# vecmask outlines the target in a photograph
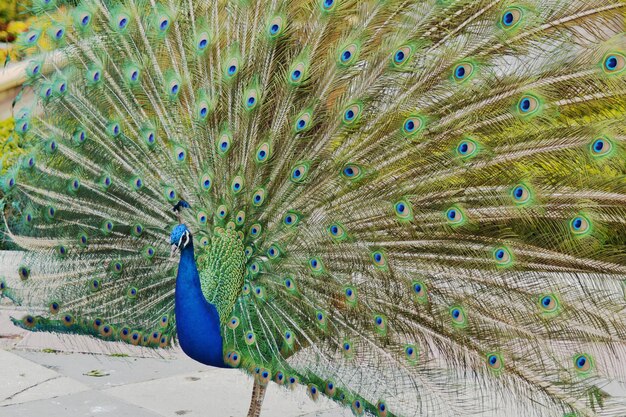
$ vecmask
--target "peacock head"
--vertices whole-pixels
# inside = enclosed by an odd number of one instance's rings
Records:
[[[178,251],[183,249],[191,243],[192,239],[192,235],[187,226],[183,224],[178,224],[172,231],[170,238],[170,242],[172,246],[172,250],[171,254],[174,255]]]

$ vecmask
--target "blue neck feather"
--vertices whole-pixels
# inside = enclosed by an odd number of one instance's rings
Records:
[[[201,290],[199,275],[194,257],[193,240],[183,250],[182,248],[176,283],[175,300],[175,310],[178,339],[184,352],[193,359],[207,365],[217,367],[226,367],[223,358],[223,345],[219,315],[215,306],[207,302]]]

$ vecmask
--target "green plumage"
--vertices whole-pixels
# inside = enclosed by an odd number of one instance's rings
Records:
[[[605,381],[625,378],[626,346],[626,179],[626,57],[623,0],[584,1],[432,0],[340,0],[169,2],[83,0],[68,13],[58,10],[59,4],[37,3],[34,27],[19,39],[24,51],[34,56],[26,86],[39,98],[35,105],[16,104],[16,134],[37,145],[0,179],[0,187],[13,204],[7,220],[13,240],[27,251],[23,266],[1,282],[0,293],[29,311],[15,323],[33,330],[89,334],[104,340],[165,347],[175,342],[174,291],[177,260],[170,256],[169,232],[179,222],[171,208],[181,198],[190,203],[182,218],[193,234],[203,294],[219,310],[226,363],[250,372],[261,384],[306,385],[313,400],[322,394],[351,407],[355,414],[390,416],[479,415],[495,405],[523,416],[612,416],[625,414],[623,399],[611,397]],[[39,56],[42,38],[61,48],[56,56]]]

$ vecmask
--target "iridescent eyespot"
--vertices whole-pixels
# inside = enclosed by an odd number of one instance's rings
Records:
[[[332,224],[328,226],[327,230],[331,238],[336,241],[341,241],[346,239],[347,238],[347,234],[344,228],[341,224],[337,223],[332,223]]]
[[[522,205],[530,202],[531,198],[531,193],[528,187],[522,184],[515,186],[511,192],[511,195],[515,204]]]
[[[235,221],[236,225],[240,226],[244,224],[246,216],[245,212],[242,210],[241,210],[236,214],[235,219]]]
[[[621,53],[614,52],[606,55],[603,59],[602,64],[604,72],[611,75],[618,74],[624,71],[624,69],[626,66],[626,56]]]
[[[73,325],[74,323],[74,319],[72,315],[70,314],[65,314],[63,317],[62,321],[64,326],[69,327]]]
[[[339,52],[338,61],[340,65],[347,66],[353,63],[357,60],[359,51],[359,44],[354,43],[347,46]]]
[[[21,279],[23,280],[27,280],[29,277],[31,272],[29,267],[25,266],[20,266],[18,269],[18,273]]]
[[[231,189],[234,194],[237,194],[241,192],[244,188],[244,182],[243,177],[238,175],[233,180],[231,185]]]
[[[570,229],[572,233],[578,236],[582,236],[588,234],[591,230],[591,223],[588,218],[582,215],[579,215],[571,219],[569,223]]]
[[[352,402],[351,407],[353,412],[356,416],[360,416],[364,414],[364,403],[358,399],[356,399]]]
[[[286,289],[291,292],[295,292],[296,290],[296,286],[294,281],[292,277],[286,277],[283,282],[285,286]]]
[[[372,251],[371,258],[374,264],[374,266],[380,269],[386,269],[387,267],[387,263],[385,255],[382,251],[378,250],[377,250],[373,252]]]
[[[104,234],[107,235],[113,231],[114,226],[113,222],[109,220],[105,220],[102,224],[101,229]]]
[[[249,90],[244,94],[244,106],[246,110],[250,110],[254,109],[258,105],[259,99],[259,92],[255,89],[254,88]]]
[[[127,294],[126,294],[129,299],[136,299],[138,295],[138,289],[135,287],[131,287],[127,289]]]
[[[208,174],[204,174],[200,179],[200,186],[204,191],[208,191],[212,188],[213,180],[212,175]]]
[[[52,206],[48,206],[47,208],[46,206],[45,214],[48,219],[54,219],[54,218],[56,214],[56,209]]]
[[[423,304],[428,302],[428,290],[427,285],[420,281],[414,281],[411,283],[411,287],[413,294],[413,299],[419,303]]]
[[[29,328],[33,328],[36,324],[36,318],[31,315],[27,315],[22,319],[22,323],[25,327]]]
[[[91,20],[91,16],[90,14],[86,12],[82,12],[81,14],[77,16],[76,21],[81,27],[85,28],[90,24]]]
[[[300,214],[294,211],[289,211],[284,215],[283,219],[283,223],[284,225],[289,227],[293,227],[298,225],[301,219],[301,218]]]
[[[149,245],[144,247],[142,252],[144,257],[147,259],[151,259],[155,256],[156,252],[156,251],[153,246],[152,246]]]
[[[358,297],[356,288],[352,287],[347,287],[344,289],[344,293],[347,304],[352,307],[356,305]]]
[[[538,98],[532,95],[526,95],[522,96],[517,105],[518,112],[523,116],[531,115],[537,112],[541,108],[541,104]]]
[[[288,80],[290,84],[295,86],[300,85],[305,78],[306,67],[303,62],[300,62],[291,67],[289,74]]]
[[[286,379],[284,374],[282,371],[278,371],[274,376],[274,381],[279,385],[284,385]]]
[[[275,16],[269,23],[267,29],[270,38],[276,38],[282,34],[284,30],[284,27],[285,23],[283,22],[283,18],[280,16]]]
[[[425,125],[423,117],[418,115],[413,115],[404,120],[402,128],[403,134],[408,137],[413,136],[419,132],[422,131]]]
[[[540,297],[539,302],[539,306],[540,310],[544,313],[553,313],[559,310],[560,304],[558,299],[555,295],[550,294],[544,295]]]
[[[410,45],[404,45],[396,50],[393,55],[392,61],[393,67],[401,67],[407,63],[410,59],[415,49]]]
[[[379,314],[374,316],[374,326],[375,330],[378,334],[382,335],[386,334],[387,328],[387,321],[385,317]]]
[[[219,205],[216,211],[216,216],[221,220],[223,220],[226,216],[228,214],[228,210],[226,206],[224,205]]]
[[[488,367],[491,371],[498,372],[502,371],[504,368],[504,362],[501,355],[497,353],[491,353],[486,356],[486,362]]]
[[[121,133],[121,127],[119,123],[115,122],[111,122],[107,124],[106,130],[108,135],[114,138],[117,138]]]
[[[341,175],[345,178],[351,180],[355,180],[360,179],[363,173],[361,167],[355,164],[348,164],[343,167],[341,171]]]
[[[358,103],[355,103],[350,105],[343,110],[343,115],[342,120],[345,125],[351,125],[358,121],[361,115],[362,109],[362,105]]]
[[[22,35],[26,41],[30,44],[34,44],[38,41],[40,34],[37,30],[32,30]]]
[[[384,401],[380,401],[376,404],[376,408],[377,416],[380,417],[386,417],[388,416],[388,412],[386,403]]]
[[[228,327],[233,330],[234,330],[239,326],[240,322],[239,318],[235,316],[232,316],[228,323]]]
[[[140,68],[137,65],[133,64],[128,64],[125,68],[124,73],[126,82],[130,84],[130,85],[134,85],[138,84],[139,80],[140,80],[141,72]]]
[[[500,24],[503,29],[508,30],[513,28],[517,26],[520,22],[523,16],[523,10],[517,7],[510,7],[505,10],[500,19]]]
[[[260,272],[261,268],[259,262],[255,261],[251,263],[250,264],[248,268],[249,272],[253,275],[256,275]],[[260,287],[256,287],[255,290],[256,295],[261,295],[262,288]]]
[[[274,259],[278,258],[281,254],[281,250],[280,249],[276,244],[273,244],[268,248],[267,253],[268,258],[273,260]]]
[[[307,176],[310,166],[308,163],[303,162],[295,165],[292,169],[290,177],[291,181],[295,183],[300,183],[304,182]]]
[[[180,87],[181,81],[176,77],[172,77],[172,78],[169,82],[167,88],[167,92],[172,99],[177,97],[180,91]]]
[[[208,33],[209,32],[201,32],[196,38],[196,47],[198,51],[203,51],[206,49],[210,42],[210,37]]]
[[[265,162],[269,159],[270,155],[270,147],[268,143],[263,143],[258,147],[256,155],[256,162],[261,163]]]
[[[472,77],[475,68],[473,63],[467,62],[462,62],[456,66],[453,72],[454,80],[458,82],[462,82],[466,81]]]
[[[327,383],[325,385],[325,394],[330,398],[331,398],[335,395],[336,391],[336,386],[334,382],[332,381],[327,381]]]
[[[315,314],[315,318],[318,325],[323,328],[326,326],[326,316],[323,311],[318,310]]]
[[[259,236],[262,230],[262,228],[260,224],[254,224],[250,227],[249,231],[249,235],[255,238]]]
[[[308,130],[311,126],[312,119],[312,115],[311,111],[304,111],[297,117],[294,129],[296,133],[301,132]]]
[[[56,247],[56,252],[59,257],[64,257],[67,255],[68,251],[65,245],[60,245]]]
[[[411,344],[407,344],[404,348],[404,353],[406,358],[409,363],[413,364],[417,363],[417,362],[419,358],[419,351],[417,347],[415,345]]]
[[[224,71],[226,78],[232,78],[237,74],[239,67],[239,60],[236,58],[231,58],[231,59],[227,61]]]
[[[446,221],[453,226],[459,226],[465,223],[466,220],[465,215],[462,209],[456,206],[451,206],[445,213]]]
[[[307,395],[314,401],[318,400],[319,398],[319,390],[316,385],[312,384],[309,384],[307,388]]]
[[[336,6],[337,0],[320,0],[321,4],[322,10],[326,12],[332,11]]]
[[[60,309],[60,305],[58,302],[54,301],[49,304],[49,310],[51,314],[56,314],[58,313]]]
[[[229,131],[223,131],[218,138],[216,143],[218,152],[220,155],[224,155],[230,150],[232,139],[232,137]]]
[[[400,200],[394,204],[394,210],[398,220],[403,221],[409,221],[413,220],[413,216],[412,205],[408,201],[404,200]]]
[[[159,25],[159,30],[164,31],[165,31],[169,28],[170,24],[170,23],[169,19],[163,17],[159,20],[158,27]]]
[[[245,342],[247,345],[251,345],[255,343],[256,340],[255,335],[252,331],[250,331],[246,333],[244,338]]]
[[[107,189],[112,185],[112,180],[110,176],[106,175],[102,177],[100,181],[100,186],[101,184],[102,188],[106,190]]]
[[[131,181],[131,187],[136,191],[138,191],[142,189],[144,185],[143,180],[139,177],[134,177]]]
[[[584,376],[588,374],[593,370],[594,366],[593,359],[590,355],[586,354],[579,354],[574,356],[573,361],[575,370],[580,374]]]
[[[493,252],[493,256],[495,260],[497,265],[502,266],[509,266],[513,263],[513,258],[511,253],[508,248],[502,247],[498,247]]]
[[[613,144],[608,138],[604,137],[600,137],[593,141],[593,142],[590,146],[591,154],[596,157],[601,157],[606,156],[610,154],[613,148]]]
[[[312,272],[317,273],[322,272],[324,268],[322,262],[319,258],[315,257],[310,259],[308,263],[309,267]]]
[[[252,197],[252,202],[253,206],[258,207],[260,207],[265,201],[266,193],[265,189],[261,188],[256,190]]]
[[[452,324],[456,327],[462,328],[467,326],[467,318],[465,312],[463,308],[459,306],[454,306],[449,309],[450,316],[452,321]]]
[[[100,291],[101,287],[101,283],[100,280],[96,279],[93,279],[89,281],[89,287],[92,292],[95,292]]]

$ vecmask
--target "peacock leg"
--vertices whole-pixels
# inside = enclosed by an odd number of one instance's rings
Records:
[[[261,408],[264,398],[266,390],[266,386],[261,385],[255,378],[249,411],[247,417],[260,417]]]

